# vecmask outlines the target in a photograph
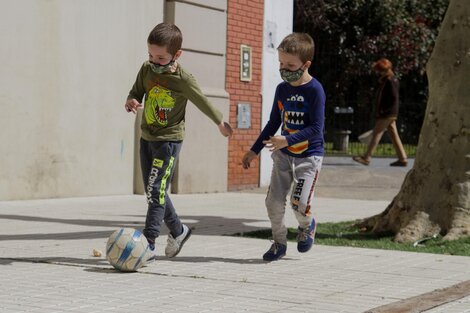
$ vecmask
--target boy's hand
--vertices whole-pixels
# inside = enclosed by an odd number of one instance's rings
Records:
[[[250,166],[251,161],[256,157],[256,153],[251,150],[247,152],[246,153],[243,157],[242,162],[242,164],[244,169],[248,169]]]
[[[138,108],[142,107],[142,105],[135,99],[128,99],[125,104],[125,108],[127,112],[133,112],[134,114],[136,113]]]
[[[287,140],[285,136],[274,136],[267,140],[266,140],[262,142],[268,147],[270,151],[275,151],[279,150],[288,146],[288,144]]]
[[[223,136],[228,137],[232,136],[233,132],[232,128],[229,124],[225,122],[221,122],[218,126],[220,132]]]

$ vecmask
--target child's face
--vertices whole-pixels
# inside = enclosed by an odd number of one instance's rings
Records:
[[[296,71],[300,69],[304,66],[304,64],[300,59],[299,57],[294,55],[290,54],[280,51],[278,51],[279,67],[281,69],[287,70],[290,71]]]
[[[148,47],[149,61],[155,64],[163,65],[167,65],[168,64],[173,60],[173,56],[168,52],[166,46],[160,46],[152,44],[148,44]]]

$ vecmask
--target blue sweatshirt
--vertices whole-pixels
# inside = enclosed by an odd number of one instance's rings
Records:
[[[263,149],[264,145],[262,141],[267,140],[276,133],[282,124],[281,134],[286,137],[289,146],[285,148],[281,149],[281,151],[291,156],[301,158],[311,156],[323,156],[324,152],[324,134],[325,94],[322,85],[314,78],[309,82],[300,86],[293,86],[285,82],[279,84],[276,90],[272,109],[269,120],[251,149],[251,150],[257,154]]]

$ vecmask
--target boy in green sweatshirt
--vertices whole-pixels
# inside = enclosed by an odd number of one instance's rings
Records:
[[[213,106],[203,94],[193,76],[184,70],[177,61],[182,53],[182,33],[176,25],[165,23],[160,23],[151,31],[147,40],[149,60],[144,62],[138,73],[136,80],[128,96],[125,106],[126,111],[136,113],[138,108],[142,107],[141,102],[145,94],[144,110],[141,124],[142,132],[142,137],[140,141],[140,153],[141,167],[148,204],[148,208],[145,225],[143,232],[149,243],[149,248],[152,253],[151,260],[156,257],[155,240],[160,234],[162,220],[169,229],[167,245],[165,251],[166,257],[173,257],[177,255],[191,234],[191,229],[182,224],[168,195],[168,187],[174,172],[175,165],[184,137],[185,112],[188,99],[193,103],[218,126],[220,133],[226,137],[232,135],[232,130],[229,124],[223,121],[222,113]]]

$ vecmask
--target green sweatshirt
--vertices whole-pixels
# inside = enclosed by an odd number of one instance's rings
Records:
[[[129,94],[128,99],[135,99],[141,103],[145,93],[145,100],[144,109],[141,126],[142,130],[142,138],[149,141],[178,141],[183,140],[185,128],[185,114],[187,99],[193,103],[216,124],[220,124],[223,118],[222,113],[213,106],[203,94],[193,76],[187,72],[178,64],[176,71],[173,73],[155,74],[152,70],[147,60],[142,66],[138,73],[136,80]]]

